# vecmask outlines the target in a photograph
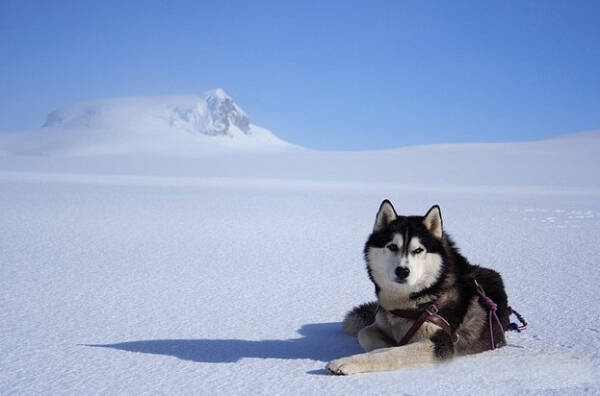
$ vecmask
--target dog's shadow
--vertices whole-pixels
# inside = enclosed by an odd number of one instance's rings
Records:
[[[86,344],[86,346],[118,349],[123,351],[172,356],[188,361],[214,363],[227,363],[236,362],[243,358],[284,359],[310,359],[324,362],[361,352],[361,349],[356,340],[343,334],[341,322],[331,322],[329,323],[315,323],[303,325],[297,332],[303,337],[284,340],[264,340],[222,339],[166,339],[131,341],[112,344]]]

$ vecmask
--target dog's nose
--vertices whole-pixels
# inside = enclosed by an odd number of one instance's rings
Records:
[[[409,268],[403,267],[398,267],[395,269],[395,273],[398,278],[402,280],[402,279],[406,279],[409,275],[410,271]]]

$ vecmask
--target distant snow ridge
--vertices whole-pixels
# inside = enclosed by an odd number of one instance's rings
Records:
[[[50,113],[41,129],[13,135],[0,141],[0,150],[22,154],[69,154],[74,155],[140,153],[172,153],[179,154],[221,150],[278,150],[296,147],[277,138],[272,132],[252,124],[247,115],[224,90],[219,88],[196,96],[138,97],[109,99],[69,106]]]

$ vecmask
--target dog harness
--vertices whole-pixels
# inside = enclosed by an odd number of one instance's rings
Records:
[[[411,319],[415,321],[407,332],[400,341],[398,345],[401,346],[406,345],[418,330],[426,321],[434,324],[442,328],[450,337],[453,343],[458,342],[458,336],[448,321],[439,314],[439,310],[449,298],[449,293],[446,292],[440,296],[437,300],[427,306],[423,309],[409,310],[398,309],[389,311],[391,313],[402,318]]]
[[[438,326],[449,335],[453,343],[458,342],[458,335],[446,319],[442,317],[439,313],[440,308],[446,303],[449,298],[449,293],[447,292],[440,296],[437,300],[431,303],[422,309],[408,310],[399,309],[387,311],[397,316],[415,321],[397,345],[401,346],[406,345],[418,330],[426,321],[434,324]],[[498,346],[506,345],[506,340],[504,334],[505,330],[497,315],[497,304],[485,294],[485,292],[476,280],[474,280],[476,292],[480,297],[480,302],[488,309],[488,322],[490,338],[490,347],[492,351]],[[510,323],[508,330],[514,330],[519,332],[527,328],[527,323],[522,315],[508,306],[509,315],[513,313],[522,324]],[[496,343],[494,336],[494,321],[501,328],[501,339],[499,344]]]

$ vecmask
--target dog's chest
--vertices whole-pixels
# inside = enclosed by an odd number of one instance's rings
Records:
[[[379,311],[376,317],[376,324],[385,334],[397,343],[402,339],[409,330],[413,324],[414,320],[399,317],[386,311]],[[428,322],[424,322],[411,339],[410,342],[415,342],[421,340],[428,339],[440,328],[432,323]]]

